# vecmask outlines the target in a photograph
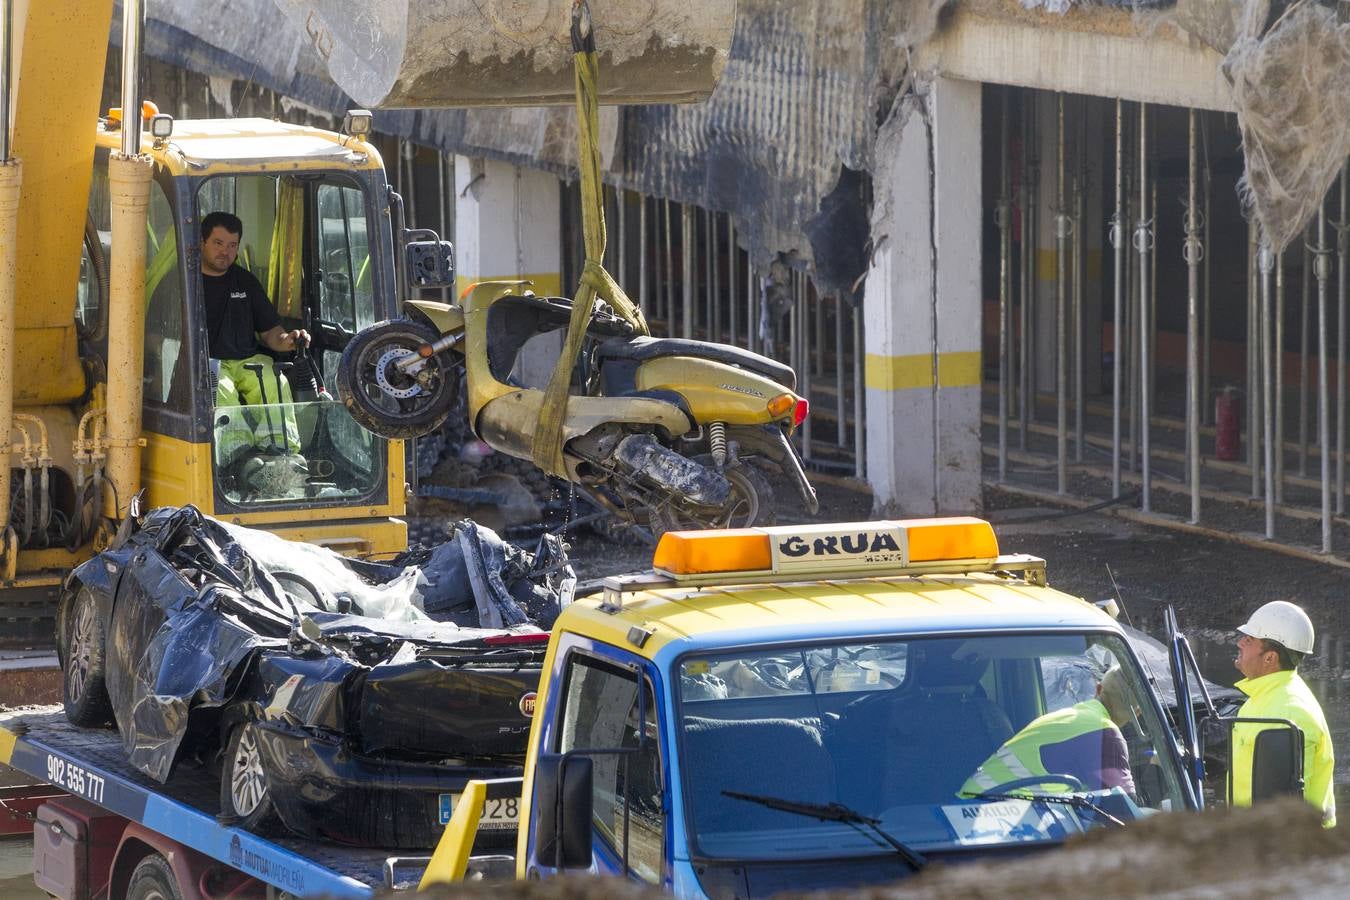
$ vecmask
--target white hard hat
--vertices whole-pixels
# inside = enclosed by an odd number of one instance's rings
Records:
[[[1252,637],[1275,641],[1292,651],[1304,654],[1312,653],[1314,645],[1314,628],[1308,616],[1298,605],[1285,601],[1271,601],[1256,610],[1245,624],[1238,627],[1238,631]]]

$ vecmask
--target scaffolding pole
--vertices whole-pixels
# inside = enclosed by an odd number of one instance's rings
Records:
[[[1073,208],[1071,246],[1072,270],[1072,320],[1073,370],[1072,389],[1074,404],[1075,462],[1080,463],[1084,462],[1084,430],[1085,408],[1084,386],[1083,279],[1083,240],[1082,229],[1085,185],[1084,152],[1084,142],[1079,140],[1075,148],[1078,161],[1078,170],[1073,182]],[[1080,105],[1080,124],[1086,117]]]
[[[1136,241],[1140,256],[1139,281],[1140,302],[1139,367],[1140,422],[1141,508],[1143,512],[1151,512],[1150,418],[1151,414],[1151,340],[1152,328],[1149,289],[1151,282],[1150,275],[1149,252],[1152,240],[1150,213],[1148,202],[1147,147],[1147,104],[1141,102],[1139,122],[1139,151],[1140,205]]]
[[[1273,355],[1270,361],[1274,368],[1273,374],[1274,394],[1272,411],[1274,419],[1273,436],[1273,473],[1274,503],[1283,503],[1285,476],[1284,444],[1285,424],[1284,381],[1284,345],[1285,279],[1284,252],[1276,255],[1274,262],[1274,278],[1275,282]]]
[[[1310,388],[1309,352],[1311,323],[1311,277],[1313,253],[1311,244],[1312,231],[1311,223],[1304,231],[1303,254],[1303,267],[1300,274],[1301,287],[1300,332],[1300,377],[1298,398],[1299,458],[1299,475],[1306,477],[1309,446],[1308,437],[1308,395]]]
[[[1006,481],[1007,463],[1007,449],[1010,332],[1009,327],[1009,256],[1011,251],[1009,161],[1008,156],[1008,88],[1001,91],[1000,120],[1000,193],[996,214],[999,233],[999,334],[998,403],[998,481]]]
[[[1186,236],[1183,253],[1188,271],[1187,322],[1187,451],[1186,455],[1191,505],[1190,524],[1198,524],[1200,517],[1200,470],[1199,437],[1200,400],[1199,341],[1199,269],[1204,250],[1199,238],[1197,183],[1197,156],[1196,111],[1191,109],[1188,116],[1189,135],[1188,182],[1188,200],[1186,210]]]
[[[1211,168],[1208,150],[1208,137],[1205,117],[1202,111],[1200,121],[1201,131],[1203,204],[1202,215],[1204,257],[1202,275],[1202,337],[1201,341],[1202,373],[1200,421],[1202,425],[1209,421],[1212,365],[1211,354],[1212,331],[1211,292],[1211,225],[1210,221],[1212,190]]]
[[[1117,98],[1116,105],[1115,181],[1116,199],[1115,212],[1111,220],[1109,235],[1114,254],[1113,293],[1112,432],[1112,497],[1119,497],[1121,486],[1121,419],[1122,331],[1124,317],[1122,313],[1125,256],[1123,174],[1123,101]]]
[[[1260,292],[1258,234],[1256,221],[1249,222],[1248,258],[1247,351],[1246,393],[1247,397],[1247,454],[1250,470],[1250,498],[1257,498],[1261,496],[1258,419],[1260,414],[1259,357],[1260,349]]]
[[[1344,514],[1345,478],[1345,440],[1346,374],[1347,257],[1350,253],[1350,213],[1347,209],[1348,193],[1347,186],[1350,181],[1350,159],[1343,163],[1340,179],[1340,220],[1337,224],[1337,266],[1338,272],[1337,305],[1338,313],[1336,419],[1337,436],[1336,477],[1336,515]]]
[[[1327,370],[1328,333],[1327,308],[1330,273],[1330,251],[1326,243],[1325,199],[1319,204],[1314,269],[1317,281],[1317,307],[1318,329],[1317,342],[1318,378],[1318,424],[1321,470],[1322,552],[1329,555],[1332,549],[1331,476],[1329,446],[1329,409],[1330,403]]]
[[[1269,541],[1275,537],[1274,434],[1274,418],[1271,401],[1272,381],[1271,374],[1272,352],[1271,319],[1271,283],[1275,254],[1262,234],[1259,254],[1260,292],[1261,302],[1259,312],[1261,340],[1260,347],[1259,374],[1262,397],[1262,420],[1264,436],[1265,470],[1264,508],[1265,518],[1265,536]]]
[[[1055,320],[1056,420],[1057,494],[1067,493],[1067,407],[1068,357],[1067,298],[1066,294],[1068,241],[1071,223],[1067,213],[1064,96],[1057,93],[1056,172],[1055,246],[1056,250]]]
[[[638,297],[639,307],[645,318],[650,319],[652,315],[648,290],[649,286],[648,269],[648,198],[644,195],[640,195],[639,212]]]
[[[734,218],[728,213],[727,218],[727,245],[728,249],[727,260],[727,299],[729,326],[729,343],[733,345],[739,345],[739,323],[737,290],[738,284],[738,255],[735,237]]]

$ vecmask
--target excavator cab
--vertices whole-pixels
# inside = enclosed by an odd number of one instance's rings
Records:
[[[276,354],[259,345],[255,361],[244,366],[256,371],[259,394],[240,404],[238,395],[227,399],[219,389],[220,363],[208,356],[209,378],[203,404],[211,404],[212,457],[218,500],[242,510],[315,500],[358,503],[383,486],[384,443],[359,428],[323,387],[333,375],[343,347],[352,333],[378,320],[367,198],[359,181],[339,172],[299,175],[223,175],[204,180],[196,189],[197,221],[212,211],[233,212],[246,222],[239,261],[265,288],[286,330],[306,328],[313,342],[291,354]]]
[[[142,478],[152,505],[189,503],[236,522],[261,524],[313,538],[325,519],[367,520],[344,529],[343,544],[364,552],[399,550],[405,542],[403,525],[384,517],[403,513],[401,447],[369,434],[325,388],[352,333],[395,314],[395,272],[389,189],[375,149],[337,134],[260,120],[178,122],[171,145],[155,148],[157,163],[148,210],[145,297]],[[313,341],[294,353],[274,353],[261,345],[245,367],[255,372],[261,393],[227,402],[219,391],[220,361],[211,358],[201,273],[203,216],[216,210],[238,215],[244,229],[236,263],[258,279],[286,330],[305,328]],[[107,256],[107,146],[96,153],[85,254],[91,273],[100,254]],[[76,304],[81,333],[93,347],[106,340],[96,278],[83,279]]]

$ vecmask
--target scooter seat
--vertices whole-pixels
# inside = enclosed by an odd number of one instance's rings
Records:
[[[643,361],[663,357],[679,356],[701,358],[743,368],[772,379],[790,390],[796,390],[795,370],[784,364],[736,346],[686,339],[637,336],[613,338],[599,344],[596,351],[599,360],[624,360]]]

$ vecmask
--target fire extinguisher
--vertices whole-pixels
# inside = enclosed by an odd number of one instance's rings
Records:
[[[1227,387],[1216,396],[1215,425],[1216,437],[1215,454],[1218,460],[1238,460],[1240,449],[1240,410],[1238,393],[1233,387]]]

